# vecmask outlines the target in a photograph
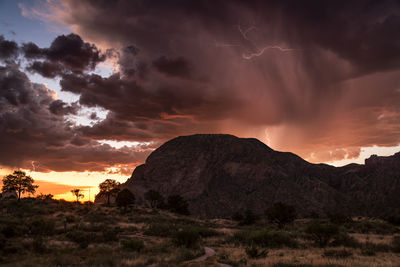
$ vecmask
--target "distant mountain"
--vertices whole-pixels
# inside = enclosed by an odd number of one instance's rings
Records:
[[[143,194],[150,189],[156,190],[166,197],[173,194],[181,194],[189,203],[189,208],[192,214],[207,218],[219,218],[230,217],[236,212],[242,212],[248,209],[260,214],[273,203],[282,202],[294,205],[301,216],[306,216],[315,213],[322,215],[330,213],[340,213],[350,215],[382,216],[400,213],[400,153],[387,157],[373,156],[367,160],[365,165],[352,164],[342,167],[335,167],[324,164],[312,164],[292,153],[274,151],[259,140],[251,138],[239,138],[231,135],[217,134],[200,134],[177,137],[167,142],[150,154],[145,163],[137,167],[130,178],[122,187],[130,189],[136,196],[138,205],[144,203]]]

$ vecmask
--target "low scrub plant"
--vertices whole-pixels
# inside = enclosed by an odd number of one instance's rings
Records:
[[[131,251],[139,252],[145,248],[144,243],[143,241],[139,239],[132,238],[130,239],[124,239],[120,241],[121,246],[125,249]]]
[[[338,249],[340,250],[334,249],[324,250],[323,256],[329,258],[347,258],[353,256],[353,253],[351,251],[344,249]]]
[[[198,246],[198,242],[200,241],[200,236],[199,232],[192,228],[184,228],[179,231],[175,232],[173,235],[173,242],[178,246],[182,246],[188,248],[194,248]]]
[[[241,231],[234,234],[233,239],[234,242],[249,245],[253,245],[262,247],[279,248],[284,247],[297,248],[298,244],[297,240],[289,233],[285,231],[265,230],[260,230],[256,231]]]

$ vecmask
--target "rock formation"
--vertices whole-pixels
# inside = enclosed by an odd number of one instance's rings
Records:
[[[167,142],[154,151],[147,159],[145,164],[138,166],[123,187],[129,189],[135,194],[138,204],[145,204],[144,193],[151,189],[158,191],[166,197],[173,194],[179,194],[189,202],[189,208],[192,214],[207,218],[226,218],[237,212],[242,212],[249,208],[256,213],[262,214],[267,207],[277,202],[284,202],[295,206],[300,216],[304,216],[314,213],[325,215],[329,213],[339,213],[351,215],[363,215],[376,216],[399,213],[400,195],[400,152],[391,157],[376,157],[366,160],[366,165],[352,164],[339,168],[323,164],[312,164],[291,153],[274,151],[259,140],[250,138],[238,138],[232,135],[214,134],[199,134],[197,135],[177,137]]]

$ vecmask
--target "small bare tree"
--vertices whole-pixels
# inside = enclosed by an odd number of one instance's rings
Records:
[[[84,198],[84,194],[83,194],[81,189],[76,188],[76,189],[71,190],[71,192],[76,198],[76,202],[80,202],[79,201],[80,198]]]

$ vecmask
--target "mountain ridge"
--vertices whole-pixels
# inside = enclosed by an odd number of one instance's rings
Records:
[[[138,204],[145,204],[143,196],[148,189],[156,190],[165,196],[176,194],[182,195],[189,203],[189,208],[192,214],[207,218],[228,218],[236,212],[244,212],[247,208],[260,215],[269,206],[276,202],[284,202],[295,206],[300,216],[318,213],[323,216],[330,213],[341,213],[349,215],[381,216],[399,212],[396,203],[400,203],[400,153],[386,157],[373,156],[366,160],[366,164],[350,164],[340,167],[336,167],[326,164],[318,164],[310,163],[293,153],[276,151],[254,138],[241,138],[225,134],[197,134],[188,136],[180,136],[168,141],[151,153],[144,163],[136,168],[132,175],[122,187],[127,188],[135,194]]]

